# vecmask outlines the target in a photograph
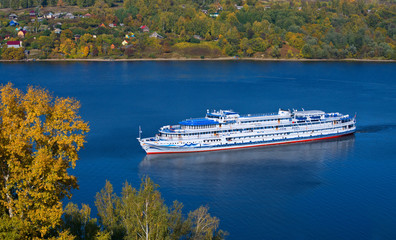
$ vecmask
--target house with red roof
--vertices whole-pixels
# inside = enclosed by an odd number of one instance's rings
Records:
[[[7,47],[10,48],[21,48],[22,46],[22,41],[7,41]]]
[[[35,17],[36,15],[35,11],[33,10],[29,12],[29,16],[31,17]]]
[[[149,28],[145,25],[143,25],[139,28],[144,32],[149,32]]]

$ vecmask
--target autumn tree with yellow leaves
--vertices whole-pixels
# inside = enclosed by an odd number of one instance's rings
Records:
[[[88,123],[83,121],[78,114],[80,103],[72,98],[55,98],[47,91],[40,88],[28,87],[26,94],[9,83],[0,87],[0,234],[0,238],[7,239],[32,239],[48,237],[53,230],[60,224],[63,211],[61,200],[65,197],[71,197],[71,190],[78,187],[76,177],[71,175],[67,171],[70,167],[74,168],[78,157],[78,152],[83,146],[85,142],[85,135],[89,130]]]

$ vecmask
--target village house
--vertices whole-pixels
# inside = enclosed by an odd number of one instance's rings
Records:
[[[213,18],[217,18],[219,15],[219,13],[210,13],[209,16]]]
[[[40,31],[45,31],[51,29],[47,26],[49,25],[40,25],[39,29],[37,30]]]
[[[124,40],[122,43],[123,47],[124,46],[128,45],[128,41]]]
[[[156,32],[153,33],[148,37],[153,38],[163,39],[164,37],[160,35]]]
[[[202,10],[200,11],[207,15],[208,14],[208,10]]]
[[[49,19],[50,19],[54,18],[54,14],[51,12],[44,14],[44,18]]]
[[[11,20],[9,24],[11,26],[16,26],[20,24],[16,21],[14,20]]]
[[[18,35],[19,38],[24,38],[26,34],[26,31],[24,30],[19,30],[17,35]]]
[[[90,18],[92,15],[89,13],[88,13],[84,15],[83,18]]]
[[[62,30],[58,28],[57,27],[54,31],[55,34],[61,34]]]
[[[239,10],[243,9],[243,6],[239,6],[235,4],[236,9]]]
[[[22,46],[22,41],[8,41],[7,43],[7,47],[10,48],[21,48]]]
[[[78,41],[79,40],[81,36],[79,34],[75,34],[77,35],[74,35],[75,41]]]
[[[67,13],[64,18],[67,19],[73,19],[76,17],[71,13]]]
[[[12,20],[16,20],[18,16],[15,14],[13,13],[9,15],[9,19]]]
[[[127,34],[126,33],[125,38],[134,38],[135,37],[134,33],[130,33],[129,35]]]
[[[193,35],[193,39],[194,38],[201,41],[205,39],[199,35]]]
[[[60,12],[56,13],[53,15],[53,18],[61,18],[62,14],[63,13],[58,13]]]
[[[33,10],[29,12],[29,16],[31,17],[35,17],[36,15],[35,11]]]
[[[145,25],[143,25],[139,28],[144,32],[149,32],[149,28]]]
[[[109,27],[113,28],[117,26],[115,23],[111,23],[110,22]]]

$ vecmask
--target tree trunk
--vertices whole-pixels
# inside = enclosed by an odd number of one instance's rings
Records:
[[[147,213],[148,209],[148,201],[146,200],[145,210],[146,226],[146,240],[149,240],[149,232],[147,215],[148,211]]]

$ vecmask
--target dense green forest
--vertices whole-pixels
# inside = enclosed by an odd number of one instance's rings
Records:
[[[2,59],[45,58],[164,58],[197,57],[206,58],[234,56],[258,58],[317,59],[396,59],[396,5],[391,1],[376,2],[340,0],[320,1],[290,1],[224,0],[217,1],[205,0],[77,0],[0,0],[0,6],[7,9],[2,11],[0,36],[3,40]],[[28,30],[23,39],[19,37],[15,26],[9,26],[9,13],[19,13],[18,18],[20,28],[26,26]],[[22,40],[24,49],[29,51],[30,55],[24,54],[22,49],[5,49],[4,44],[9,40]],[[48,12],[71,12],[76,17],[72,19],[63,17],[53,18],[44,18]],[[33,9],[35,17],[28,15]]]

